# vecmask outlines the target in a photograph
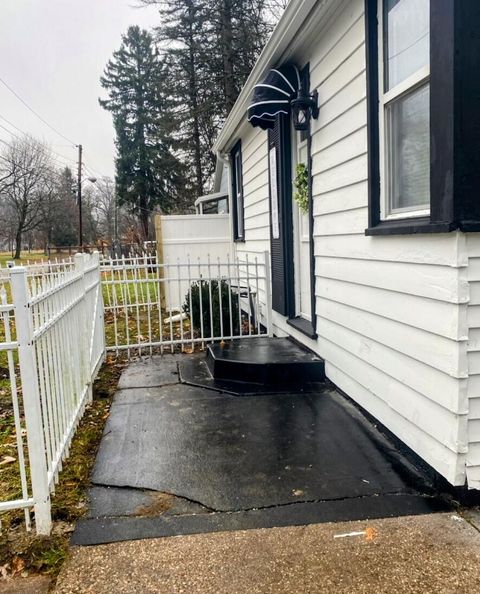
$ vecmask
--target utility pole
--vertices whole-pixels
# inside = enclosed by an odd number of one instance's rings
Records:
[[[78,209],[79,219],[79,245],[83,252],[83,232],[82,209],[82,150],[82,146],[80,143],[78,146],[78,163],[77,186]]]

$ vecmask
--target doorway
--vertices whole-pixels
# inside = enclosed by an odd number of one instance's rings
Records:
[[[295,180],[298,168],[302,166],[308,170],[309,149],[308,132],[304,131],[297,131],[292,127],[292,195],[293,252],[295,304],[294,317],[303,319],[311,323],[312,317],[311,272],[311,264],[310,251],[311,235],[309,209],[302,209],[295,199]]]

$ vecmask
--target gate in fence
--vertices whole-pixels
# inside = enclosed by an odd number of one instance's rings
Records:
[[[7,354],[8,369],[22,498],[0,503],[0,511],[18,508],[25,508],[27,527],[29,524],[29,508],[34,507],[37,533],[48,534],[51,528],[50,495],[55,486],[71,441],[86,404],[91,397],[92,380],[104,356],[103,306],[98,254],[89,255],[79,254],[72,262],[13,268],[9,271],[9,284],[3,290],[3,304],[0,310],[3,317],[3,334],[0,350]],[[24,434],[26,433],[27,457],[24,450]],[[11,297],[11,304],[6,303],[9,292]]]

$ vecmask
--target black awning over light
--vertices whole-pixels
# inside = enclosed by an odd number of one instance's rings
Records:
[[[288,64],[275,69],[271,69],[263,80],[254,87],[250,104],[247,111],[247,119],[254,127],[258,126],[264,129],[273,128],[274,122],[277,115],[281,113],[290,114],[290,102],[296,96],[300,86],[300,75],[296,66]]]

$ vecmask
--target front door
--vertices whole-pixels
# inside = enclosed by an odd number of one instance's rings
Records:
[[[299,166],[308,169],[308,133],[295,131],[292,125],[292,180],[293,186],[292,190],[293,248],[295,295],[295,317],[299,317],[311,322],[312,317],[311,272],[310,245],[310,219],[308,209],[301,208],[295,198],[296,191],[295,180],[299,171]]]
[[[269,170],[272,276],[272,309],[287,318],[287,323],[293,326],[310,337],[315,338],[314,295],[312,285],[313,266],[312,223],[311,201],[308,199],[308,212],[302,212],[294,198],[294,186],[296,166],[300,163],[304,163],[309,174],[309,139],[294,130],[290,118],[281,113],[277,118],[274,128],[269,131]],[[310,180],[307,194],[311,194]]]

